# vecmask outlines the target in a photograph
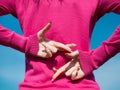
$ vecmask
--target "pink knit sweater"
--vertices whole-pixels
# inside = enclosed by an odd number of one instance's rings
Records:
[[[19,89],[22,90],[77,90],[99,90],[99,86],[97,84],[94,79],[94,74],[93,76],[92,71],[96,69],[116,54],[120,52],[120,27],[117,28],[111,37],[95,50],[90,51],[90,42],[91,36],[94,26],[98,19],[104,15],[105,14],[110,12],[114,12],[118,14],[120,14],[120,0],[0,0],[0,15],[11,14],[15,16],[19,20],[24,36],[21,36],[1,26],[0,27],[0,44],[3,45],[8,46],[25,53],[26,55],[26,67],[25,78],[23,82],[19,85]],[[79,50],[80,54],[80,61],[82,68],[85,73],[85,78],[79,80],[74,82],[67,78],[63,75],[56,80],[55,82],[51,82],[51,78],[54,73],[53,74],[52,68],[54,67],[58,68],[64,65],[69,59],[64,56],[64,52],[59,52],[51,58],[49,59],[45,59],[39,58],[37,57],[38,45],[38,41],[36,33],[46,25],[46,24],[51,21],[52,22],[52,26],[48,32],[47,33],[46,37],[49,39],[54,40],[60,42],[64,44],[72,43],[76,43],[78,45],[72,50]]]

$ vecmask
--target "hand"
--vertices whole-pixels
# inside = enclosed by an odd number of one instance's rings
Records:
[[[67,53],[66,52],[66,56],[71,58],[73,59],[66,64],[57,70],[58,69],[54,68],[53,69],[55,73],[52,78],[52,81],[54,81],[57,77],[63,73],[67,76],[65,77],[71,77],[71,80],[77,80],[83,78],[85,75],[81,68],[79,61],[78,54],[79,56],[79,52],[77,51],[73,51],[75,52]]]
[[[48,23],[44,28],[40,30],[37,34],[39,41],[39,50],[37,55],[40,57],[45,58],[49,58],[53,56],[53,54],[57,53],[57,51],[64,51],[71,52],[71,48],[76,45],[74,44],[69,44],[65,45],[61,43],[51,40],[47,39],[45,36],[46,32],[50,29],[51,25],[51,23]]]

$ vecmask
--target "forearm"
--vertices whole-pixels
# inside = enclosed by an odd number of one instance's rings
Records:
[[[85,72],[86,75],[90,73],[94,70],[96,69],[103,64],[108,60],[115,55],[120,52],[120,26],[119,26],[112,36],[107,40],[108,41],[103,42],[103,44],[95,50],[86,52],[84,51],[80,51],[80,62],[84,72]]]
[[[27,54],[31,54],[35,56],[36,54],[37,56],[38,44],[37,35],[33,35],[29,37],[27,37],[21,36],[12,31],[5,28],[1,26],[0,27],[0,44],[6,46],[11,47],[22,52]]]

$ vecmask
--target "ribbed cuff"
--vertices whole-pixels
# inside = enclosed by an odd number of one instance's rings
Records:
[[[92,63],[90,55],[90,53],[86,51],[79,50],[79,58],[80,64],[82,69],[86,76],[87,75],[89,74],[92,73],[93,70]]]
[[[102,65],[112,57],[118,53],[119,51],[120,53],[120,25],[113,34],[107,41],[103,42],[103,44],[99,47],[93,51],[88,52],[86,51],[79,50],[79,57],[81,66],[85,74],[86,75],[90,74],[92,71],[96,69]]]
[[[39,48],[39,41],[36,33],[35,35],[33,35],[29,36],[28,41],[26,47],[26,52],[25,52],[28,56],[29,54],[33,56],[37,56],[37,55]]]

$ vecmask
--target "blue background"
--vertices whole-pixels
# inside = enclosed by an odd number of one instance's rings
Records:
[[[18,89],[18,85],[24,78],[25,65],[25,61],[24,54],[20,52],[15,50],[8,47],[0,46],[0,90],[16,90]],[[99,84],[101,88],[101,90],[120,90],[120,54],[117,54],[116,56],[112,58],[97,70],[95,72],[94,70],[96,80]],[[95,49],[100,46],[102,42],[109,38],[112,33],[113,33],[116,28],[120,23],[120,16],[116,15],[117,14],[110,13],[101,18],[97,24],[96,25],[94,29],[94,31],[91,42],[91,49]],[[16,19],[10,15],[6,15],[8,16],[4,16],[0,17],[0,24],[4,25],[3,26],[8,28],[12,30],[21,35],[22,35],[22,33],[18,22],[17,19]]]

